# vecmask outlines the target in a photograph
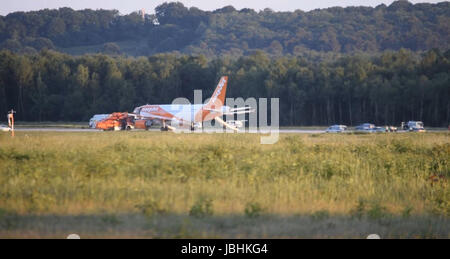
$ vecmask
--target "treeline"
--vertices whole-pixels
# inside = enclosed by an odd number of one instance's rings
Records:
[[[100,52],[111,54],[125,53],[136,56],[175,51],[186,54],[203,54],[209,57],[220,55],[236,56],[252,54],[255,50],[262,50],[274,56],[293,55],[310,51],[348,53],[357,51],[372,52],[405,48],[415,51],[420,51],[438,48],[445,50],[450,47],[450,2],[434,4],[423,3],[414,5],[403,0],[394,2],[389,7],[383,4],[376,7],[357,7],[320,9],[307,12],[299,10],[292,12],[275,12],[269,9],[258,12],[251,9],[236,10],[232,5],[213,11],[204,11],[194,7],[188,8],[181,3],[165,3],[157,7],[154,14],[147,14],[143,17],[137,12],[126,15],[120,15],[117,10],[87,10],[76,11],[66,8],[28,12],[16,12],[0,17],[0,48],[22,53],[34,53],[43,49],[55,49],[74,54],[73,47],[92,46],[79,49],[77,53]]]
[[[44,49],[39,54],[25,55],[15,54],[9,51],[0,51],[0,114],[5,114],[11,108],[17,109],[17,119],[28,121],[86,121],[94,114],[118,111],[132,111],[134,107],[149,103],[171,103],[174,98],[185,97],[193,101],[193,89],[202,89],[204,98],[210,97],[220,77],[227,74],[230,78],[227,97],[256,97],[280,97],[280,124],[285,125],[327,125],[338,123],[353,125],[363,122],[373,122],[378,124],[397,125],[402,121],[423,120],[427,126],[445,126],[449,124],[450,108],[450,51],[443,53],[435,49],[420,55],[403,49],[396,52],[385,52],[373,57],[348,55],[331,62],[314,62],[303,57],[285,57],[273,59],[263,52],[257,52],[252,55],[236,59],[224,58],[209,60],[202,56],[181,56],[166,54],[137,58],[113,57],[101,54],[76,57]]]

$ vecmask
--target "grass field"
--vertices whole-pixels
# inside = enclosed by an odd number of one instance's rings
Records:
[[[302,238],[340,237],[361,238],[375,232],[385,238],[450,238],[450,190],[448,180],[450,176],[450,133],[354,134],[339,135],[321,134],[281,134],[279,142],[273,145],[261,145],[258,134],[182,134],[151,132],[72,132],[68,133],[32,132],[17,132],[13,139],[6,133],[0,134],[0,237],[52,237],[63,238],[72,232],[84,237],[146,237],[150,238],[171,237]]]

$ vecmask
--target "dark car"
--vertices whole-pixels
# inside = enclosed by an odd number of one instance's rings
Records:
[[[375,132],[375,125],[370,123],[366,123],[356,126],[355,130],[357,131],[374,132]]]

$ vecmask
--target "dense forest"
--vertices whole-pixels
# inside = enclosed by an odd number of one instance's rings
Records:
[[[141,14],[136,12],[122,16],[117,10],[85,10],[75,11],[69,8],[11,13],[5,16],[0,16],[0,49],[7,49],[14,52],[32,54],[44,49],[52,49],[71,54],[99,53],[144,56],[167,52],[177,52],[183,54],[202,54],[210,58],[221,55],[238,57],[242,55],[252,55],[255,51],[262,50],[275,57],[290,55],[294,56],[307,52],[353,53],[357,51],[372,53],[387,50],[397,50],[404,48],[414,51],[424,51],[439,47],[443,52],[450,47],[450,1],[436,4],[413,4],[403,0],[387,6],[383,4],[376,7],[352,7],[344,8],[336,7],[305,12],[298,10],[291,12],[275,12],[269,9],[257,12],[251,9],[236,10],[232,5],[213,11],[203,11],[195,7],[187,8],[181,3],[165,3],[157,7],[154,14]]]
[[[398,125],[401,121],[422,120],[428,126],[445,126],[449,124],[450,110],[450,51],[442,52],[436,48],[421,54],[407,50],[387,51],[374,56],[358,55],[343,56],[333,61],[316,62],[302,56],[274,58],[261,51],[235,59],[222,56],[211,60],[202,55],[187,55],[161,54],[138,58],[100,54],[73,56],[45,49],[35,54],[20,54],[5,50],[0,51],[0,114],[6,114],[8,109],[16,108],[18,120],[37,121],[86,121],[94,114],[118,111],[131,111],[136,106],[148,103],[171,103],[174,98],[185,97],[193,99],[193,89],[202,89],[204,98],[210,97],[221,75],[230,75],[227,97],[280,97],[280,124],[285,125],[326,125],[337,123],[352,125],[368,121],[379,124]]]

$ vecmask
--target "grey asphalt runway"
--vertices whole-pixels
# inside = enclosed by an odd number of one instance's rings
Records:
[[[102,132],[101,130],[93,129],[68,128],[36,128],[16,128],[15,131],[20,132]],[[296,134],[318,134],[325,133],[325,128],[322,130],[298,129],[279,129],[278,133],[287,134],[285,133]],[[206,129],[202,133],[234,133],[230,130],[224,130]],[[254,131],[250,132],[241,131],[238,133],[255,133],[266,134],[270,133],[266,130],[263,131],[255,132]],[[443,129],[431,129],[427,132],[445,132],[449,130]],[[148,131],[155,132],[160,132],[160,129],[156,128],[153,128]],[[405,133],[408,131],[399,131],[396,133]],[[196,130],[195,133],[200,133],[203,131]],[[179,131],[182,132],[190,132],[189,130]],[[143,130],[131,130],[138,132]],[[354,131],[348,130],[349,134]]]
[[[20,132],[102,132],[102,130],[92,129],[69,128],[16,128],[15,131]],[[303,133],[308,134],[321,133],[325,133],[325,130],[309,130],[289,129],[280,129],[278,133]],[[231,133],[234,131],[226,130],[228,131],[223,130],[205,129],[203,132],[205,133]],[[259,133],[263,134],[268,133],[267,129],[266,131],[256,132],[246,132],[242,131],[241,133]],[[156,132],[160,132],[160,129],[156,128],[153,128],[147,131]],[[131,130],[134,131],[145,131],[143,130]],[[202,131],[197,130],[194,132],[202,132]],[[185,132],[190,132],[189,130],[185,130]]]

